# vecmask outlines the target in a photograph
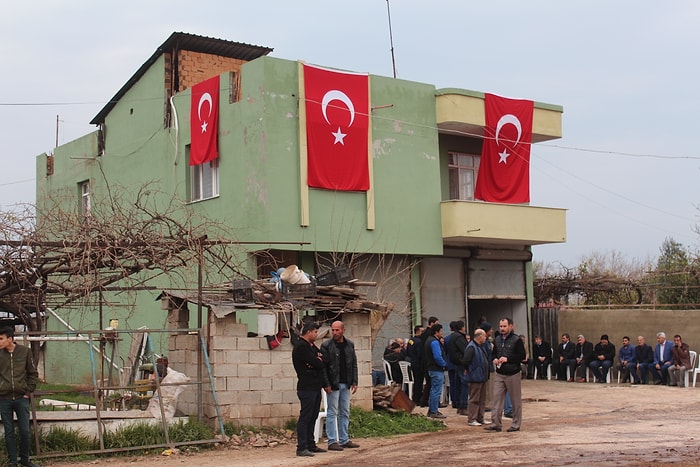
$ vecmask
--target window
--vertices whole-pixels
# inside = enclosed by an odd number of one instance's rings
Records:
[[[219,185],[218,158],[212,161],[190,167],[191,201],[197,201],[219,196]],[[187,156],[187,160],[189,160],[189,147],[188,145]]]
[[[448,152],[449,176],[449,199],[456,200],[473,200],[480,160],[480,156],[464,153]]]
[[[90,181],[84,181],[79,183],[79,191],[81,199],[80,202],[80,213],[86,217],[90,215],[91,202]]]

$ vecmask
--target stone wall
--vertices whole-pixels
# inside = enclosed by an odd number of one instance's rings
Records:
[[[298,417],[299,405],[296,393],[297,378],[291,361],[292,347],[289,339],[283,339],[280,347],[270,350],[265,337],[247,337],[247,325],[236,323],[235,312],[220,320],[210,313],[209,330],[210,334],[208,351],[218,402],[224,422],[231,421],[241,425],[270,426],[281,427],[289,419]],[[372,410],[370,327],[370,314],[364,313],[343,313],[342,319],[346,327],[346,336],[355,343],[359,368],[359,385],[357,393],[352,397],[352,404],[367,410]],[[201,346],[198,335],[179,334],[169,337],[169,366],[197,380],[197,352]],[[197,395],[196,386],[187,386],[187,390],[179,398],[178,409],[188,415],[197,413]],[[202,379],[204,410],[205,418],[214,419],[217,414],[209,383],[208,375],[205,366]],[[177,309],[170,309],[168,323],[171,328],[185,329],[189,326],[182,321],[188,315]]]

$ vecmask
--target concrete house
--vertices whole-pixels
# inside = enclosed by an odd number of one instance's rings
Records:
[[[125,187],[124,193],[134,193],[149,183],[199,215],[233,225],[248,257],[245,263],[249,277],[264,278],[278,267],[295,264],[311,274],[325,271],[339,262],[352,264],[354,277],[379,284],[362,292],[396,306],[380,332],[371,354],[376,365],[389,338],[410,336],[413,326],[435,314],[444,323],[462,318],[470,329],[482,315],[492,322],[503,316],[512,316],[519,332],[528,333],[532,300],[531,246],[566,241],[565,209],[527,205],[491,203],[473,200],[485,125],[484,93],[460,88],[438,89],[428,84],[370,74],[371,186],[367,192],[310,189],[304,185],[301,139],[304,124],[300,119],[300,63],[270,56],[270,48],[175,32],[158,48],[93,119],[96,131],[36,158],[37,202],[40,207],[59,194],[69,193],[76,209],[89,209],[90,201],[106,197],[111,187]],[[218,158],[202,165],[189,166],[191,87],[218,74],[220,78]],[[159,290],[109,296],[104,313],[120,320],[120,328],[165,328],[166,316],[156,298],[167,287],[197,288],[196,276],[184,276],[180,284],[151,281]],[[533,143],[561,138],[561,106],[536,102],[532,125]],[[67,382],[85,381],[89,374],[84,364],[63,365],[67,354],[82,362],[80,351],[52,344],[52,349],[61,349],[61,358],[46,352],[46,375]],[[73,309],[55,311],[74,328],[96,326],[95,316]],[[257,319],[242,316],[237,320],[256,333]],[[65,330],[65,324],[49,319],[49,329]],[[167,337],[160,340],[160,353],[168,353]]]

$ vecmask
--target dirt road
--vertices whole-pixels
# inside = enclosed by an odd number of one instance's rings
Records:
[[[101,460],[95,464],[124,465],[149,464],[155,467],[172,467],[186,465],[209,467],[264,465],[269,466],[311,466],[331,464],[335,466],[420,464],[465,465],[477,462],[482,465],[560,466],[565,465],[648,465],[662,463],[687,466],[700,464],[700,388],[681,388],[649,385],[643,386],[572,383],[528,380],[523,382],[524,418],[520,432],[506,433],[510,421],[504,418],[504,431],[500,433],[486,432],[480,427],[466,427],[466,417],[455,415],[454,409],[445,409],[447,430],[437,433],[407,435],[378,439],[356,439],[362,448],[318,454],[312,458],[296,458],[294,444],[268,448],[220,449],[192,455],[128,458]],[[44,461],[43,465],[65,467],[72,464]]]

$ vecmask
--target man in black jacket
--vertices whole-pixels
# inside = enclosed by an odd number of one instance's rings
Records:
[[[648,380],[648,375],[650,371],[653,371],[654,365],[654,359],[652,347],[646,344],[644,336],[638,336],[638,344],[635,348],[635,352],[641,384],[647,384]]]
[[[350,441],[348,432],[350,409],[350,396],[356,392],[358,384],[358,367],[356,354],[353,342],[345,337],[345,327],[343,321],[336,321],[331,324],[332,339],[325,341],[321,346],[321,352],[326,363],[326,367],[331,390],[327,398],[326,430],[328,441],[328,449],[332,451],[341,451],[345,448],[356,448],[360,446]]]
[[[557,368],[557,379],[560,380],[567,381],[567,368],[569,372],[568,377],[568,382],[575,382],[575,371],[577,363],[576,358],[576,351],[575,344],[570,340],[570,336],[567,332],[561,335],[561,343],[558,345],[556,354],[558,363]]]
[[[526,356],[523,340],[514,332],[514,325],[511,318],[502,318],[499,322],[499,329],[500,335],[495,339],[493,353],[493,363],[496,367],[494,378],[494,387],[492,415],[492,424],[486,427],[485,430],[500,432],[506,393],[510,395],[513,407],[513,417],[511,425],[507,431],[515,432],[520,430],[522,418],[521,371],[521,363]]]
[[[297,389],[297,395],[300,401],[300,413],[297,425],[297,456],[312,457],[314,452],[326,452],[326,450],[316,446],[314,438],[314,428],[320,409],[322,387],[328,395],[332,391],[325,370],[326,366],[319,348],[315,344],[318,332],[318,325],[314,323],[306,323],[302,329],[301,337],[293,349],[292,360],[298,378]]]
[[[577,338],[578,343],[576,344],[575,351],[577,365],[576,369],[578,382],[586,382],[586,371],[591,361],[593,360],[594,348],[592,343],[587,341],[583,335],[578,335]]]
[[[411,370],[413,374],[414,383],[413,392],[413,401],[419,406],[422,397],[424,377],[423,360],[423,347],[422,336],[424,329],[421,325],[414,326],[414,336],[408,342],[406,351],[407,359],[411,364]]]
[[[547,371],[549,366],[552,362],[552,349],[548,342],[542,340],[541,336],[535,336],[532,351],[532,357],[531,362],[532,368],[530,371],[534,378],[534,370],[537,369],[537,379],[547,379]]]
[[[14,343],[14,328],[5,327],[0,330],[0,414],[2,418],[5,435],[6,450],[10,466],[17,466],[17,449],[15,436],[14,415],[16,415],[20,436],[20,447],[19,458],[21,466],[34,467],[39,467],[29,460],[30,450],[30,424],[29,395],[34,392],[38,379],[38,373],[33,360],[31,349]]]
[[[608,373],[613,364],[616,353],[614,344],[609,342],[609,338],[607,334],[603,334],[600,339],[600,342],[595,346],[592,361],[590,362],[589,367],[595,377],[597,383],[606,383]]]
[[[452,401],[453,407],[456,407],[458,415],[468,415],[467,408],[469,393],[468,382],[465,376],[461,363],[465,350],[467,346],[466,329],[465,323],[460,320],[455,322],[455,330],[451,335],[446,353],[455,367],[455,386],[454,393],[455,397]]]

